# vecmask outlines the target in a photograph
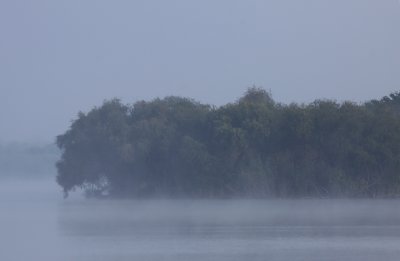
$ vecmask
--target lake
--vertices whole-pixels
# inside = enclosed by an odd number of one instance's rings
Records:
[[[76,194],[64,201],[61,191],[53,180],[25,181],[2,181],[0,183],[0,260],[38,260],[42,261],[73,260],[119,260],[161,260],[165,261],[188,260],[208,261],[213,260],[274,260],[285,261],[302,260],[306,261],[345,260],[366,261],[371,260],[398,261],[400,257],[400,200],[192,200],[87,200]]]

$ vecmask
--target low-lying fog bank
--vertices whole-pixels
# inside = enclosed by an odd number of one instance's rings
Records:
[[[382,259],[386,261],[398,260],[400,240],[400,200],[317,200],[313,199],[291,200],[108,200],[86,199],[79,193],[72,193],[70,198],[63,200],[60,188],[54,185],[54,179],[32,180],[19,180],[0,181],[0,245],[7,246],[0,253],[0,260],[41,260],[45,261],[64,260],[187,260],[277,260],[281,261],[304,260],[316,261],[341,259],[358,261]]]

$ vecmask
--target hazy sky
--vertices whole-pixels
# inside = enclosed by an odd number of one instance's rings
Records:
[[[0,141],[53,141],[56,135],[64,132],[79,110],[86,111],[95,105],[100,105],[104,99],[118,97],[127,102],[169,95],[189,96],[201,101],[219,105],[237,99],[248,86],[255,85],[270,89],[275,99],[282,102],[308,102],[316,98],[347,99],[361,101],[380,97],[400,88],[400,4],[398,0],[262,0],[258,1],[246,0],[239,1],[229,0],[158,0],[94,1],[76,0],[60,1],[0,0]]]

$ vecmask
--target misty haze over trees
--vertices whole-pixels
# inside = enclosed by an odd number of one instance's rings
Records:
[[[57,147],[53,144],[44,145],[19,143],[0,143],[0,178],[13,178],[17,177],[30,178],[53,177],[56,172],[55,164],[60,157],[60,153]]]
[[[257,88],[251,88],[235,102],[219,107],[203,104],[187,98],[171,97],[149,101],[139,101],[132,105],[125,105],[116,99],[107,101],[100,107],[96,107],[87,113],[79,113],[78,117],[64,134],[57,137],[57,144],[62,152],[61,160],[57,164],[58,172],[57,181],[63,188],[66,194],[76,188],[82,188],[91,196],[108,195],[112,197],[150,197],[155,196],[178,197],[340,197],[388,197],[400,195],[400,93],[394,93],[379,100],[374,100],[359,104],[348,102],[339,103],[331,100],[317,100],[309,104],[277,104],[267,91]]]

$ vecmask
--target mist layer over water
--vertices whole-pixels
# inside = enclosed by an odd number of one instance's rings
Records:
[[[400,200],[394,200],[88,200],[78,197],[64,200],[54,181],[43,180],[41,181],[13,181],[1,182],[0,189],[0,260],[182,260],[357,260],[398,260],[400,253]]]

